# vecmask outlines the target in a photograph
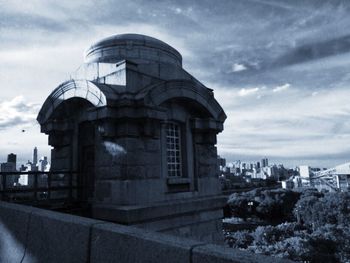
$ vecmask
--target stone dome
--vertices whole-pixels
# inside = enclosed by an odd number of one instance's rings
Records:
[[[182,67],[182,56],[177,50],[164,42],[155,38],[144,35],[136,34],[120,34],[105,38],[95,43],[85,51],[85,62],[88,63],[98,62],[111,63],[115,63],[122,60],[128,60],[137,63],[166,63],[175,64]]]

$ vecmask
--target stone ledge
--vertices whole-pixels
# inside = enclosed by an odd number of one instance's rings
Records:
[[[130,205],[126,206],[118,205],[94,204],[93,207],[93,216],[100,219],[112,221],[124,224],[132,224],[141,223],[171,216],[177,216],[183,214],[221,209],[226,204],[226,197],[220,196],[199,198],[190,200],[176,200],[153,204],[140,206],[141,205]]]
[[[189,262],[191,248],[197,245],[204,244],[203,242],[180,238],[168,235],[145,231],[140,229],[112,224],[105,224],[103,225],[98,225],[93,228],[91,246],[92,244],[91,258],[91,262],[116,262],[116,258],[120,262],[166,262],[170,263],[185,262]]]
[[[256,263],[260,262],[269,263],[287,263],[292,261],[252,254],[233,249],[192,240],[120,225],[36,208],[0,202],[0,262],[25,262],[29,263],[38,262],[119,262],[123,263],[142,262],[177,262],[192,263],[199,262],[204,263],[208,262],[229,263]]]
[[[184,184],[190,184],[190,179],[188,178],[167,178],[167,184],[173,185]]]
[[[21,262],[22,258],[24,257],[26,240],[28,231],[28,226],[31,212],[33,208],[16,205],[8,204],[1,201],[0,212],[0,262]]]
[[[36,258],[40,258],[40,262],[58,262],[87,262],[89,251],[89,244],[90,228],[95,224],[106,222],[79,217],[72,216],[67,214],[58,213],[46,210],[32,212],[29,228],[26,250],[28,251],[28,255],[35,255]],[[23,262],[31,263],[32,262],[31,258],[28,259],[27,252]]]

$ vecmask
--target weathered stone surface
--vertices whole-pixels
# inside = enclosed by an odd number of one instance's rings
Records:
[[[198,144],[204,144],[202,145],[208,144],[208,145],[212,144],[216,144],[217,143],[216,134],[208,133],[200,133],[196,132],[195,142]]]
[[[159,157],[159,153],[147,152],[140,152],[135,151],[133,152],[129,151],[127,154],[127,162],[129,166],[136,166],[140,165],[144,167],[147,165],[161,165]]]
[[[121,137],[126,136],[135,136],[135,137],[139,136],[141,131],[140,128],[139,124],[134,122],[121,122],[123,123],[119,123],[116,127],[116,135]]]
[[[51,157],[52,159],[56,159],[65,158],[70,155],[70,147],[64,146],[66,147],[59,147],[58,149],[58,147],[52,150],[51,153]]]
[[[114,165],[110,164],[110,165],[96,167],[95,174],[96,172],[96,179],[118,179],[122,177],[121,169],[121,165]]]
[[[62,158],[60,159],[52,159],[52,162],[51,169],[56,171],[65,170],[69,170],[70,168],[70,161],[67,157],[66,159]]]
[[[168,263],[189,262],[190,258],[190,251],[193,246],[201,244],[201,243],[197,241],[188,240],[152,232],[148,232],[144,230],[112,224],[104,225],[97,225],[93,227],[91,245],[92,245],[91,258],[91,263],[104,262],[106,263],[111,262],[135,263],[140,262],[166,262]]]
[[[30,218],[31,208],[17,205],[0,202],[0,262],[21,262],[22,258],[24,257],[26,244],[26,240],[28,232],[28,227]]]
[[[200,166],[198,170],[198,175],[200,178],[207,177],[213,177],[218,178],[218,174],[217,165],[204,165],[204,164]]]
[[[71,142],[71,134],[68,132],[64,132],[66,133],[56,133],[52,135],[49,136],[49,140],[48,141],[49,145],[53,146],[57,146],[61,147],[62,146],[66,146],[70,144]]]
[[[160,150],[160,142],[159,140],[155,140],[149,139],[145,141],[145,147],[147,151],[152,152],[156,152]]]
[[[99,181],[96,186],[95,195],[96,195],[95,198],[99,201],[106,201],[110,200],[112,192],[112,187],[110,182],[106,181]]]
[[[119,158],[113,158],[113,156],[106,151],[105,147],[102,144],[97,146],[99,147],[96,147],[96,156],[95,163],[97,167],[102,166],[110,166],[118,162]]]
[[[216,195],[219,190],[220,192],[221,187],[220,183],[217,179],[217,177],[213,177],[204,177],[199,180],[199,189],[201,189],[200,194],[200,195],[205,196]]]
[[[140,165],[136,166],[136,165],[132,166],[128,166],[127,169],[127,173],[126,177],[131,180],[140,179],[144,179],[145,177],[145,171],[144,166]]]
[[[140,138],[127,138],[124,140],[127,148],[128,152],[131,151],[144,151],[145,147],[144,144],[144,140],[143,140]]]
[[[24,263],[39,262],[61,263],[62,262],[87,262],[89,254],[89,243],[90,227],[94,224],[102,222],[94,220],[43,210],[32,212],[29,227],[26,254],[23,261]],[[33,261],[31,258],[38,259],[38,261]]]
[[[208,262],[229,263],[291,263],[292,261],[243,252],[239,250],[178,237],[171,236],[142,229],[115,224],[29,207],[0,202],[0,262],[24,262],[28,263],[47,262],[92,262],[107,262],[133,263],[142,262],[165,262],[204,263]],[[189,234],[192,230],[185,226],[177,229],[184,235]],[[204,227],[211,227],[205,223],[198,225],[198,232]],[[210,232],[216,229],[209,228]]]
[[[145,176],[147,179],[154,178],[160,178],[161,176],[161,169],[160,165],[147,165],[145,168],[146,173]],[[158,159],[157,161],[159,161]]]
[[[163,193],[165,189],[164,182],[160,179],[148,178],[150,179],[130,180],[109,180],[112,186],[112,199],[110,199],[110,204],[123,205],[131,205],[140,204],[139,200],[142,199],[144,204],[149,204],[154,202],[158,202],[163,200]]]
[[[176,200],[169,200],[165,202],[157,203],[150,203],[143,205],[134,204],[124,205],[114,205],[96,204],[93,206],[94,216],[104,220],[112,221],[114,218],[115,222],[129,224],[138,224],[143,222],[159,220],[168,217],[180,217],[185,214],[194,214],[198,213],[196,221],[200,219],[200,213],[204,211],[221,211],[221,207],[223,207],[226,202],[226,198],[219,196],[218,197]],[[179,223],[181,226],[181,218],[179,218]],[[168,227],[174,226],[171,223]],[[213,219],[208,216],[208,220]],[[219,219],[221,215],[216,217]]]
[[[200,217],[204,216],[208,217],[205,220],[201,221],[201,219],[197,219],[195,225],[190,225],[188,224],[183,226],[175,224],[177,223],[174,220],[174,226],[173,228],[160,231],[160,232],[177,236],[186,237],[190,238],[194,236],[196,237],[196,240],[208,242],[217,244],[224,245],[224,236],[222,230],[222,221],[219,217],[222,212],[217,210],[218,211],[204,212],[200,213]],[[208,213],[214,214],[208,216]],[[214,219],[210,220],[212,216]]]

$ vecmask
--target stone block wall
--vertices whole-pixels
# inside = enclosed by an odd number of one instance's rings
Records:
[[[95,162],[96,184],[96,202],[106,202],[117,205],[127,205],[156,202],[164,199],[165,184],[161,177],[160,140],[156,138],[148,137],[125,137],[124,136],[111,139],[101,138],[96,145],[96,158]],[[105,142],[113,144],[119,151],[112,155],[105,146]]]
[[[69,145],[67,146],[55,147],[51,152],[51,164],[52,162],[51,169],[52,171],[71,170],[71,146]]]
[[[111,262],[129,263],[142,262],[179,262],[188,263],[192,262],[247,263],[287,263],[292,261],[257,255],[225,247],[188,239],[121,225],[95,220],[29,207],[2,202],[0,202],[0,262],[24,262],[28,263],[45,262],[55,263],[74,262],[106,263]]]

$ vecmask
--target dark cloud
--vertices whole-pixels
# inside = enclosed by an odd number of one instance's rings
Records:
[[[185,68],[204,83],[228,90],[225,107],[234,121],[228,120],[225,125],[225,139],[221,141],[229,145],[234,137],[231,150],[224,147],[227,155],[234,158],[237,149],[248,156],[258,157],[265,147],[267,152],[286,154],[280,148],[310,143],[309,152],[304,153],[302,147],[295,148],[296,154],[304,157],[313,155],[325,160],[327,155],[320,150],[311,152],[310,147],[317,147],[317,143],[329,138],[328,143],[333,145],[332,154],[339,152],[338,160],[344,157],[344,149],[339,146],[342,140],[331,136],[349,134],[349,126],[345,120],[349,114],[348,109],[339,104],[339,97],[333,98],[333,104],[328,102],[331,93],[321,97],[323,103],[317,103],[318,96],[309,101],[308,97],[315,90],[320,92],[332,89],[336,91],[349,85],[350,79],[349,69],[350,63],[350,36],[347,29],[350,28],[350,2],[338,0],[290,0],[286,1],[268,0],[173,0],[160,1],[156,0],[121,0],[35,1],[32,7],[30,0],[23,2],[14,0],[10,2],[0,0],[0,33],[0,52],[4,52],[18,48],[24,49],[35,46],[45,48],[58,46],[67,48],[62,54],[61,65],[57,65],[55,72],[64,70],[73,64],[71,54],[64,56],[76,42],[80,41],[82,52],[90,40],[99,37],[104,30],[118,34],[118,30],[131,30],[144,27],[164,37],[163,41],[175,43],[175,48],[182,49]],[[0,129],[20,123],[28,123],[33,116],[24,115],[25,112],[34,112],[31,105],[23,103],[12,107],[12,118],[0,117]],[[318,109],[323,107],[331,107],[334,103],[337,107],[328,119],[320,118],[327,113]],[[273,89],[287,83],[290,87],[287,92],[273,93]],[[41,83],[50,83],[45,77],[51,75],[43,68]],[[43,59],[39,61],[52,71],[53,67],[52,63]],[[290,108],[279,116],[275,114],[286,107]],[[302,121],[292,120],[293,115],[301,116]],[[322,134],[317,134],[314,127],[325,130]],[[36,91],[41,97],[45,87]],[[315,113],[304,116],[306,110]],[[315,108],[304,107],[311,103]],[[59,51],[55,49],[55,55],[59,56]],[[37,77],[37,70],[31,73]],[[3,66],[0,73],[6,72]],[[291,155],[287,158],[298,158]],[[13,75],[18,78],[17,71]],[[9,61],[11,56],[5,56]],[[254,154],[255,149],[260,154]],[[348,93],[339,93],[344,96]],[[336,110],[342,111],[339,115]]]
[[[285,66],[302,63],[323,58],[350,52],[350,35],[346,35],[338,38],[320,42],[316,43],[309,44],[303,45],[298,47],[293,50],[289,51],[274,61],[270,67],[278,67]]]

